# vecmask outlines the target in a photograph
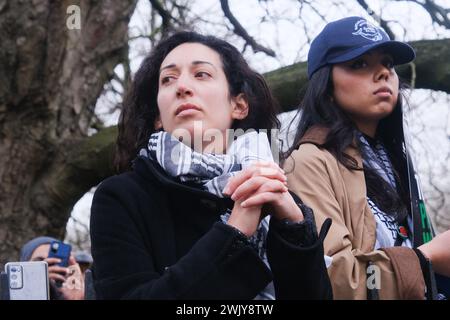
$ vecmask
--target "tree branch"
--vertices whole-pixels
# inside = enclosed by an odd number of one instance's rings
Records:
[[[62,145],[59,151],[55,152],[56,158],[47,172],[45,179],[41,179],[34,185],[32,190],[33,206],[39,208],[46,212],[56,220],[59,219],[66,221],[74,204],[81,198],[81,196],[104,179],[114,174],[112,163],[113,155],[117,133],[117,126],[112,126],[104,129],[92,136],[87,138]]]
[[[171,27],[171,22],[172,20],[176,22],[177,22],[177,19],[172,16],[167,10],[165,10],[159,0],[149,0],[152,6],[158,13],[161,16],[162,20],[162,25],[163,35],[168,33]]]
[[[111,79],[115,66],[121,62],[121,54],[126,46],[129,20],[135,8],[136,0],[116,1],[79,0],[75,1],[40,1],[34,5],[19,1],[11,2],[0,1],[0,26],[2,42],[0,56],[0,118],[5,115],[0,124],[0,219],[0,261],[11,261],[24,241],[38,235],[46,234],[59,237],[63,235],[72,206],[87,189],[98,181],[97,170],[102,168],[91,161],[88,167],[95,172],[86,174],[90,181],[77,187],[77,179],[82,179],[83,171],[75,168],[71,177],[61,162],[65,148],[75,147],[70,142],[76,139],[85,139],[93,113],[93,108],[105,83]],[[80,26],[69,27],[69,16],[80,20]],[[78,10],[68,16],[68,4],[78,5]],[[55,183],[56,179],[66,177],[64,183]]]
[[[446,8],[444,8],[438,5],[432,0],[425,0],[424,2],[420,2],[416,0],[411,1],[421,6],[427,11],[431,18],[433,22],[434,22],[448,29],[450,29],[450,20],[448,16],[450,15],[450,9]],[[398,1],[400,0],[395,0]]]
[[[226,16],[234,28],[234,32],[246,41],[246,44],[250,45],[254,52],[263,52],[272,57],[275,57],[276,55],[274,51],[259,44],[251,37],[239,22],[234,16],[230,10],[228,0],[220,0],[221,6],[225,16]]]

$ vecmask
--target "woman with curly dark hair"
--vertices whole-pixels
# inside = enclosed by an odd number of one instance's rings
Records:
[[[273,160],[270,143],[270,130],[278,128],[276,117],[277,107],[263,77],[251,69],[236,48],[223,40],[190,32],[182,32],[174,35],[158,44],[144,61],[136,74],[121,115],[115,165],[122,174],[109,178],[100,185],[94,196],[91,218],[92,253],[94,260],[93,272],[97,297],[109,299],[322,299],[331,297],[331,288],[325,266],[322,243],[329,226],[325,226],[321,234],[317,234],[311,210],[286,189],[286,176]]]

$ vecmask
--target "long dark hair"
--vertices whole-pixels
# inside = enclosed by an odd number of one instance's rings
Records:
[[[355,159],[346,152],[349,148],[361,149],[357,137],[358,131],[353,121],[348,116],[333,100],[332,66],[326,65],[313,74],[306,89],[304,97],[299,107],[301,116],[293,144],[282,158],[287,158],[294,150],[298,149],[301,139],[310,128],[314,126],[327,127],[329,131],[324,143],[318,147],[328,150],[344,166],[350,170],[362,170]],[[401,110],[403,102],[402,91],[406,86],[401,82],[397,103],[393,112],[379,123],[377,131],[378,138],[382,141],[386,148],[392,164],[397,186],[397,190],[393,188],[373,170],[363,167],[368,197],[384,212],[393,216],[397,222],[403,222],[407,214],[406,205],[410,200],[404,187],[406,174],[404,166],[402,148],[400,139],[392,137],[399,137],[403,135],[401,124]]]
[[[243,93],[249,105],[248,117],[241,120],[235,120],[230,129],[241,129],[246,130],[252,128],[256,130],[266,129],[270,139],[270,129],[279,128],[279,123],[276,116],[279,109],[264,78],[258,73],[252,70],[237,49],[227,42],[212,36],[207,36],[192,32],[179,32],[160,42],[144,60],[136,74],[125,99],[118,126],[119,131],[117,140],[114,166],[119,173],[131,169],[131,163],[140,148],[145,147],[151,134],[155,132],[154,124],[159,114],[157,103],[159,72],[161,64],[167,55],[175,48],[184,43],[199,43],[209,47],[220,55],[224,70],[229,86],[230,96],[234,97]]]

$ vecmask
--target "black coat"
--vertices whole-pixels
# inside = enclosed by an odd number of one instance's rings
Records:
[[[97,298],[105,299],[252,299],[273,279],[277,299],[324,299],[332,297],[331,287],[324,262],[323,249],[323,240],[328,229],[324,227],[319,238],[315,232],[314,245],[307,247],[302,247],[285,240],[280,234],[277,222],[271,219],[267,241],[267,253],[271,271],[264,263],[242,235],[234,228],[219,221],[219,215],[232,205],[232,201],[175,181],[164,173],[160,166],[146,158],[140,157],[135,160],[133,171],[109,178],[100,185],[95,193],[91,210],[91,230],[92,252],[94,260],[93,273]]]

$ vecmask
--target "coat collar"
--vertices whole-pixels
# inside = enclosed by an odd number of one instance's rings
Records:
[[[328,134],[331,130],[327,127],[319,125],[315,125],[308,129],[301,139],[299,145],[306,143],[310,143],[318,146],[322,146],[326,141]]]
[[[225,207],[232,207],[233,201],[229,198],[221,198],[211,193],[196,187],[179,182],[175,178],[168,176],[164,170],[159,164],[144,156],[138,156],[133,163],[133,170],[139,175],[143,177],[147,180],[155,182],[161,186],[174,191],[175,192],[184,192],[198,198],[204,199],[208,199],[221,204]]]
[[[298,149],[300,145],[308,143],[313,144],[320,148],[325,144],[329,133],[330,133],[330,128],[322,125],[314,125],[307,130],[301,139],[297,147],[296,148]],[[356,146],[356,141],[354,141],[354,144],[345,150],[345,153],[356,160],[358,167],[362,168],[362,157],[359,150]]]

